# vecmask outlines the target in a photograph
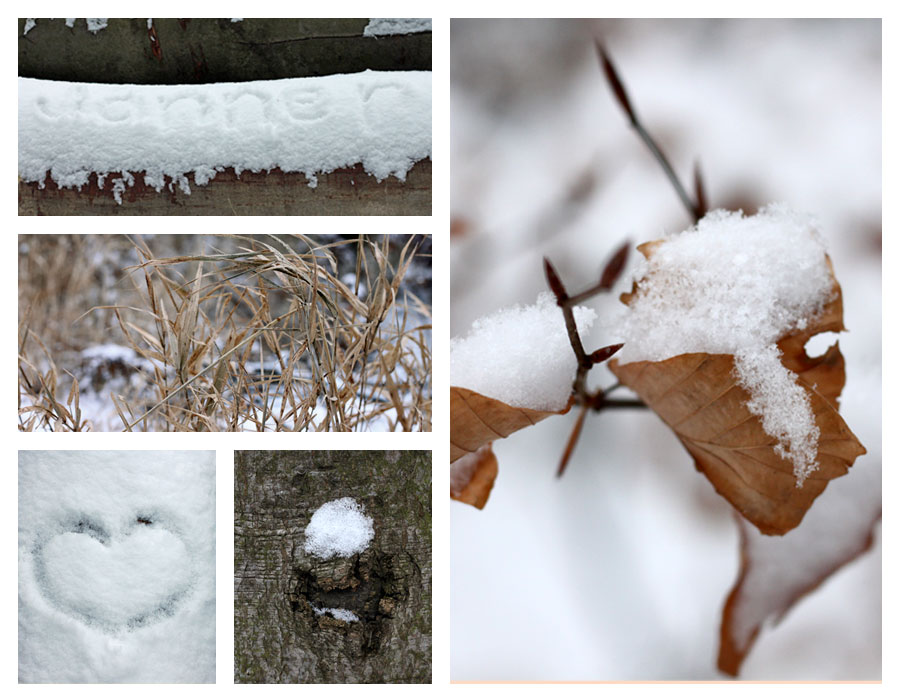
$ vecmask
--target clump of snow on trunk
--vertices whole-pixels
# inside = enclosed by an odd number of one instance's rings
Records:
[[[304,547],[306,552],[322,559],[328,559],[336,556],[347,557],[366,550],[374,536],[373,519],[365,514],[363,508],[352,498],[346,497],[325,503],[314,513],[305,531],[306,541]]]
[[[615,332],[626,343],[618,357],[618,362],[659,361],[686,353],[733,354],[738,383],[750,393],[749,410],[760,418],[765,432],[778,440],[777,451],[792,462],[799,487],[816,468],[818,432],[807,393],[796,383],[796,374],[783,367],[777,343],[787,332],[804,329],[831,299],[834,292],[825,250],[814,221],[779,205],[770,205],[751,218],[735,212],[713,211],[688,231],[665,238],[635,272],[640,284]]]
[[[577,363],[569,341],[562,312],[551,295],[545,292],[540,295],[535,305],[505,309],[475,322],[468,336],[451,340],[450,377],[451,385],[471,390],[513,406],[542,410],[559,410],[564,408],[571,393],[573,379],[577,369]],[[579,333],[583,336],[592,325],[597,313],[586,307],[575,307],[574,314]]]
[[[351,611],[341,608],[330,608],[326,607],[320,608],[314,605],[313,606],[313,611],[318,616],[329,614],[336,619],[348,622],[359,622],[359,617]]]

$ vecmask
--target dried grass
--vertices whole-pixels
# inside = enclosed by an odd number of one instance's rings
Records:
[[[112,318],[123,342],[140,358],[146,390],[108,394],[123,430],[161,431],[250,430],[283,431],[376,429],[418,431],[431,429],[431,306],[399,287],[417,251],[411,237],[400,250],[390,251],[388,236],[361,237],[325,245],[307,237],[222,237],[215,252],[157,258],[140,238],[131,241],[138,262],[127,271],[134,288],[130,303],[96,304],[70,323],[75,326],[87,319]],[[91,419],[81,417],[76,372],[61,372],[46,346],[29,328],[38,306],[22,296],[47,297],[52,274],[24,281],[20,271],[19,426],[22,430],[91,430]],[[356,253],[355,289],[350,289],[338,276],[337,246],[352,246]],[[41,328],[53,327],[42,314]],[[413,327],[411,318],[425,319]],[[90,296],[81,288],[77,298]],[[60,318],[72,316],[69,308]]]

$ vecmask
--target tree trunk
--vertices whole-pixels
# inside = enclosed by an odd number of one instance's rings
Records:
[[[431,682],[431,453],[419,451],[237,451],[235,461],[235,683],[370,683]],[[317,559],[304,551],[305,530],[314,512],[325,503],[345,497],[354,498],[374,521],[374,539],[363,552],[347,557]],[[334,607],[352,612],[359,620],[349,622],[315,611]]]
[[[85,19],[77,19],[71,28],[61,19],[38,19],[36,25],[25,34],[25,18],[18,19],[18,76],[79,82],[147,84],[184,84],[231,82],[354,73],[366,70],[431,70],[431,32],[374,37],[362,35],[369,19],[247,19],[237,23],[226,19],[153,19],[152,33],[145,19],[110,19],[107,27],[95,33],[88,31]]]

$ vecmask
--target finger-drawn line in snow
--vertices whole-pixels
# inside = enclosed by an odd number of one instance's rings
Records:
[[[373,85],[361,86],[360,91],[362,99],[362,106],[366,127],[374,133],[381,135],[394,133],[398,128],[396,111],[389,107],[394,104],[400,104],[413,105],[416,101],[417,97],[416,93],[400,82],[385,82]]]
[[[108,99],[94,106],[97,114],[103,119],[111,123],[127,122],[135,113],[135,106],[129,95],[120,96]]]
[[[128,631],[155,624],[174,615],[195,586],[194,557],[180,530],[168,516],[154,509],[139,510],[127,521],[110,526],[101,519],[82,514],[60,520],[58,528],[38,538],[33,549],[35,577],[40,591],[49,604],[61,612],[86,624],[110,632]]]
[[[295,121],[300,122],[318,121],[328,115],[327,104],[327,97],[321,88],[315,87],[293,87],[284,89],[281,94],[288,116]]]
[[[270,94],[257,90],[250,89],[228,94],[225,98],[226,110],[226,119],[229,126],[238,129],[249,121],[260,122],[269,122],[271,113]]]
[[[208,98],[204,95],[185,94],[166,99],[160,102],[163,110],[169,118],[176,117],[176,118],[189,116],[196,121],[204,121],[210,116],[212,109]]]

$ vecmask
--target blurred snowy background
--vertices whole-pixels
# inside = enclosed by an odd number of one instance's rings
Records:
[[[869,450],[853,469],[881,469],[881,23],[876,20],[455,20],[451,26],[452,335],[464,334],[475,319],[506,305],[532,303],[545,286],[541,257],[551,258],[571,292],[595,283],[608,255],[627,238],[635,244],[686,228],[690,223],[672,188],[619,109],[598,65],[592,40],[602,38],[629,91],[633,106],[685,182],[699,159],[711,207],[742,208],[746,214],[773,200],[817,216],[843,290],[846,332],[839,340],[848,366],[841,413]],[[556,417],[494,445],[501,471],[484,512],[453,502],[451,527],[451,679],[714,679],[721,609],[738,571],[738,539],[730,508],[695,469],[673,434],[650,412],[610,411],[590,417],[564,479],[553,476],[575,416]],[[881,548],[878,533],[874,547],[801,602],[777,627],[763,631],[743,668],[742,679],[872,679],[881,677]],[[629,285],[627,273],[613,294],[592,304],[603,320]],[[589,350],[614,341],[600,322],[586,345]],[[614,382],[605,369],[592,372],[592,381],[605,386]],[[811,353],[827,347],[814,339]]]

